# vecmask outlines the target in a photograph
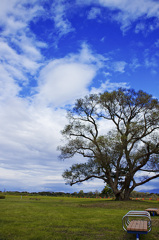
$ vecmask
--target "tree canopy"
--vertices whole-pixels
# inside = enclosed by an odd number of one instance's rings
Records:
[[[110,186],[117,200],[128,200],[131,192],[137,187],[158,177],[159,177],[159,101],[141,90],[137,92],[132,89],[123,89],[121,88],[115,91],[98,94],[92,94],[76,101],[75,106],[68,111],[68,123],[62,132],[63,136],[66,137],[66,145],[59,147],[61,153],[60,158],[65,159],[75,156],[81,156],[86,159],[85,163],[77,163],[73,165],[62,174],[65,180],[71,185],[95,178],[101,179]]]

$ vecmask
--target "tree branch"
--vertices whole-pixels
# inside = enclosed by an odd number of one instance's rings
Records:
[[[159,174],[156,175],[145,180],[140,182],[141,183],[136,183],[136,186],[135,187],[142,185],[150,181],[151,180],[152,180],[159,177]]]
[[[78,181],[72,182],[70,184],[71,186],[77,183],[81,183],[90,179],[93,178],[102,179],[105,183],[106,181],[105,175],[101,176],[91,175],[87,177],[86,178],[77,180]]]
[[[150,169],[152,170],[140,169],[141,171],[150,172],[156,173],[159,172],[159,170],[154,170]]]

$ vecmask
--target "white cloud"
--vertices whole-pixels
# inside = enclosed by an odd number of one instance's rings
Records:
[[[94,19],[98,17],[101,13],[101,9],[96,7],[95,7],[91,8],[91,9],[88,14],[88,17],[86,18],[90,19]]]
[[[70,186],[66,186],[63,178],[62,177],[62,173],[61,168],[58,168],[56,164],[51,170],[50,167],[44,166],[40,167],[39,165],[30,165],[30,167],[23,169],[17,170],[16,168],[16,172],[14,169],[8,168],[4,168],[0,166],[0,173],[1,171],[0,180],[0,187],[1,191],[5,190],[6,191],[16,191],[14,190],[23,191],[35,192],[46,191],[52,191],[56,192],[61,191],[68,192],[70,193],[75,191],[77,192],[81,190],[81,188],[85,192],[92,191],[101,190],[104,188],[104,184],[102,180],[91,180],[93,181],[86,182],[80,185]],[[62,163],[58,166],[62,165],[64,163]],[[17,188],[18,185],[18,190]]]
[[[86,94],[88,90],[87,89],[90,84],[95,76],[97,71],[103,64],[104,58],[100,55],[93,54],[92,52],[86,44],[83,44],[81,49],[78,54],[70,54],[64,58],[59,59],[51,61],[48,65],[44,67],[40,74],[38,91],[39,93],[37,96],[36,101],[47,104],[51,104],[59,106],[59,105],[68,104],[72,103],[75,99],[80,97]]]
[[[0,46],[0,52],[1,60],[0,64],[1,74],[0,80],[1,90],[1,99],[5,99],[10,98],[19,94],[22,89],[22,86],[26,86],[29,82],[28,75],[32,75],[36,76],[40,67],[41,67],[43,58],[39,49],[45,45],[38,41],[36,42],[34,35],[30,31],[28,27],[28,22],[40,13],[38,12],[42,10],[41,6],[36,5],[36,1],[24,0],[22,3],[17,0],[7,0],[2,2],[0,12],[1,31]],[[26,4],[30,4],[30,8],[26,7]]]
[[[0,66],[1,77],[0,80],[0,100],[3,101],[13,96],[16,96],[20,90],[20,87],[17,85],[15,83],[12,77],[10,77],[10,75],[8,71],[2,66]],[[20,74],[18,70],[17,73],[13,73],[20,76]],[[15,69],[16,68],[13,68],[13,72]]]
[[[155,70],[155,67],[157,70],[158,66],[158,56],[157,55],[155,56],[156,55],[151,55],[151,53],[149,49],[145,50],[145,57],[144,62],[146,67],[152,69],[150,70]]]
[[[38,165],[32,165],[28,166],[24,166],[26,167],[23,169],[16,169],[8,168],[0,167],[1,176],[0,177],[0,186],[3,184],[7,191],[9,186],[13,190],[17,189],[18,184],[18,188],[22,191],[46,191],[47,185],[48,183],[53,185],[58,183],[58,184],[62,183],[64,186],[64,181],[61,175],[62,175],[61,169],[57,167],[55,167],[51,169],[47,166],[43,166],[41,167]]]
[[[101,6],[109,7],[113,9],[118,9],[122,11],[124,13],[128,15],[129,13],[130,18],[135,19],[138,17],[142,16],[146,13],[147,17],[159,16],[159,3],[155,1],[151,0],[139,0],[141,1],[136,0],[132,1],[126,0],[111,0],[113,1],[105,0],[99,0],[99,4],[103,5]]]
[[[0,111],[1,112],[0,125],[4,127],[0,129],[0,172],[3,171],[6,177],[2,177],[0,185],[6,187],[10,185],[13,189],[17,186],[21,189],[27,188],[34,192],[35,189],[42,190],[47,189],[47,185],[60,183],[64,185],[64,181],[61,176],[66,166],[71,164],[71,161],[63,163],[57,161],[58,157],[57,146],[61,144],[60,140],[62,137],[60,133],[66,123],[66,113],[65,109],[61,109],[61,104],[72,103],[74,99],[88,92],[88,87],[100,66],[103,59],[100,55],[93,54],[86,44],[83,44],[81,50],[76,54],[70,54],[64,58],[52,61],[41,70],[38,85],[38,93],[31,98],[21,98],[17,96],[20,90],[20,88],[13,77],[21,73],[20,60],[22,56],[19,55],[6,44],[6,49],[12,54],[7,57],[12,63],[7,65],[10,70],[11,75],[4,69],[4,65],[1,66],[2,88]],[[39,166],[45,166],[46,170],[42,171]],[[17,57],[15,68],[13,63]],[[48,105],[54,104],[54,108]],[[49,167],[52,171],[48,172]],[[17,72],[12,73],[17,69]]]
[[[18,46],[19,46],[19,47],[23,53],[27,58],[32,59],[32,61],[37,61],[42,59],[42,56],[40,51],[38,47],[39,46],[43,47],[44,44],[44,48],[46,45],[44,42],[42,46],[41,44],[40,46],[40,42],[38,46],[38,41],[36,42],[34,38],[35,37],[29,38],[25,35],[21,36],[20,36],[19,39],[14,39],[14,43]]]
[[[45,164],[49,160],[51,155],[54,156],[58,144],[60,140],[60,132],[65,122],[65,111],[61,110],[55,111],[48,108],[38,108],[33,106],[29,106],[29,104],[26,100],[13,98],[9,102],[9,100],[2,104],[1,105],[1,117],[0,121],[3,126],[1,130],[0,144],[2,153],[1,154],[1,159],[7,159],[11,164],[15,164],[13,159],[16,159],[17,163],[24,164],[28,161],[33,161],[41,163],[45,158]],[[31,157],[29,160],[27,156]],[[10,154],[13,154],[11,158]],[[16,154],[14,156],[13,152]]]
[[[113,63],[113,67],[114,71],[122,73],[126,72],[125,71],[125,66],[128,64],[124,61],[118,61]]]
[[[17,63],[17,60],[19,63],[19,57],[15,50],[8,45],[7,43],[2,40],[1,39],[0,46],[0,51],[1,57],[4,61],[5,62],[9,62],[7,63],[12,64]]]
[[[144,36],[145,36],[151,32],[155,30],[159,27],[158,19],[153,19],[150,23],[149,21],[146,25],[144,21],[142,21],[138,23],[137,24],[135,28],[135,33],[137,33],[142,32]]]
[[[62,60],[61,61],[59,60],[58,62],[54,61],[50,63],[49,64],[49,65],[42,70],[40,77],[39,94],[38,99],[39,101],[39,98],[43,101],[49,104],[53,103],[54,104],[63,104],[61,105],[68,103],[78,97],[85,91],[87,87],[91,82],[93,78],[95,75],[95,70],[93,66],[85,65],[81,63],[68,63]],[[45,78],[45,83],[44,81]]]
[[[27,44],[25,44],[27,53],[25,52],[19,53],[12,47],[7,43],[5,39],[0,39],[0,46],[1,64],[1,68],[5,69],[3,71],[3,72],[6,71],[9,77],[20,81],[20,82],[25,81],[27,82],[26,74],[28,73],[31,74],[36,74],[37,71],[41,65],[40,61],[42,57],[36,48],[30,45],[30,46]],[[32,52],[31,53],[29,52],[28,54],[28,49],[29,48],[30,52],[32,48]],[[2,79],[1,77],[1,81],[3,81],[6,79]]]
[[[40,14],[43,10],[41,6],[37,4],[37,0],[32,0],[34,1],[28,0],[23,0],[23,2],[22,2],[18,0],[6,0],[1,2],[0,16],[1,24],[2,28],[3,26],[3,36],[13,35],[17,33],[21,33],[22,30],[27,27],[27,23],[36,16],[37,17],[39,12]],[[26,5],[30,5],[30,7],[26,7]]]
[[[145,28],[146,28],[145,24],[140,22],[140,23],[137,24],[135,28],[135,32],[138,33],[141,31],[144,32]]]
[[[51,60],[48,64],[46,62],[42,63],[43,57],[40,50],[41,47],[46,47],[46,43],[36,41],[35,37],[30,31],[28,27],[29,21],[38,15],[38,11],[41,11],[41,7],[35,6],[29,10],[23,6],[27,1],[23,1],[22,5],[20,1],[10,1],[10,5],[7,1],[2,7],[0,13],[0,19],[3,19],[2,24],[3,26],[0,41],[0,52],[1,58],[0,69],[1,73],[0,82],[0,102],[0,111],[1,115],[0,122],[1,127],[0,132],[0,161],[1,182],[1,186],[13,186],[15,189],[19,187],[21,189],[27,187],[32,190],[46,184],[51,183],[60,182],[64,183],[61,176],[64,169],[68,163],[58,162],[58,156],[57,147],[60,143],[61,136],[60,132],[66,123],[66,110],[60,108],[60,102],[64,105],[71,102],[83,93],[87,92],[87,87],[91,82],[100,66],[102,59],[100,55],[93,55],[90,49],[84,43],[80,52],[76,54],[71,54],[63,58],[55,60]],[[31,98],[19,98],[19,93],[23,88],[23,82],[26,86],[29,82],[26,75],[29,74],[37,78],[39,70],[40,74],[37,88],[38,94]],[[56,27],[60,29],[62,35],[70,31],[69,24],[66,20],[64,15],[65,9],[60,9],[60,5],[56,13],[55,19]],[[54,104],[54,108],[48,107],[49,104]],[[45,67],[41,70],[40,69],[44,63]],[[39,167],[45,166],[44,171]],[[53,169],[49,173],[49,169]]]
[[[82,0],[78,0],[76,1],[80,6],[84,5],[88,5],[95,4],[99,7],[103,7],[108,8],[113,11],[112,12],[112,16],[111,14],[112,19],[116,21],[120,24],[123,31],[124,32],[130,28],[133,22],[142,17],[144,19],[154,17],[158,19],[159,17],[159,3],[158,1],[150,0],[132,0],[134,1],[126,0],[97,0],[99,1],[93,0],[86,0],[88,1]],[[149,31],[154,29],[158,27],[158,25],[155,21],[149,28]],[[138,33],[141,28],[141,24],[140,26],[138,25],[136,30]],[[113,10],[114,12],[114,10],[117,10],[114,15]],[[142,28],[143,30],[143,25]]]
[[[133,58],[130,64],[129,65],[130,69],[133,71],[140,67],[142,65],[138,62],[140,61],[136,58]]]
[[[66,14],[66,13],[68,9],[67,3],[65,1],[61,0],[55,0],[52,5],[52,16],[54,20],[55,24],[55,26],[59,34],[59,38],[60,37],[69,33],[70,32],[74,31],[74,29],[71,24],[69,20],[67,19]]]
[[[128,88],[130,87],[128,83],[126,82],[110,82],[110,80],[106,80],[105,82],[101,83],[100,87],[98,88],[93,87],[91,88],[91,92],[92,94],[96,94],[101,93],[105,91],[112,91],[116,90],[121,87],[124,88]]]

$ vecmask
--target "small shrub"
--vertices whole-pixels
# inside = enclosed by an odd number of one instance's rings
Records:
[[[5,199],[5,196],[4,195],[0,195],[0,199]]]

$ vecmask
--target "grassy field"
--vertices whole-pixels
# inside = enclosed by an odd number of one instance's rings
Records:
[[[117,202],[112,200],[100,199],[71,198],[63,197],[33,197],[27,196],[22,198],[19,196],[6,196],[6,199],[0,199],[0,240],[81,240],[79,239],[87,240],[98,240],[102,239],[111,240],[127,240],[136,239],[136,236],[132,234],[127,234],[122,228],[122,217],[130,210],[144,210],[145,208],[152,207],[159,208],[159,202],[155,201],[139,201]],[[146,235],[140,235],[140,240],[159,240],[159,216],[151,217],[152,221],[152,231]]]

